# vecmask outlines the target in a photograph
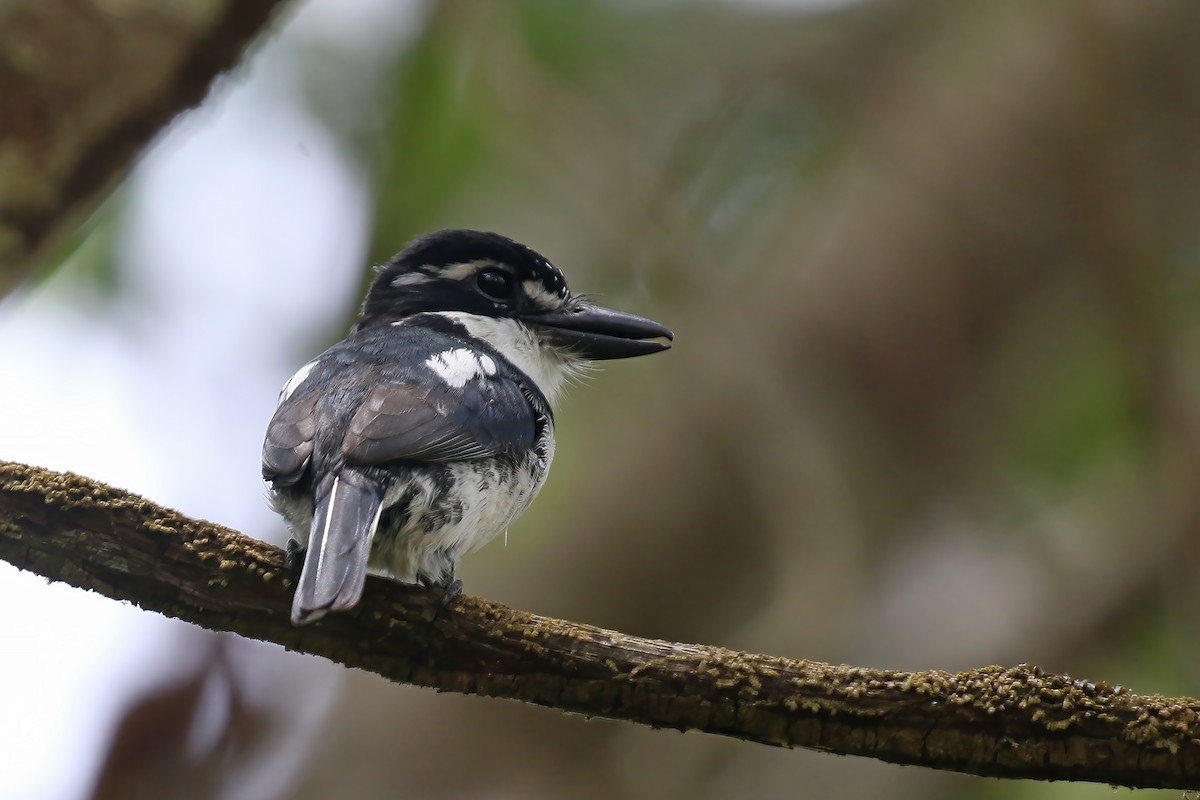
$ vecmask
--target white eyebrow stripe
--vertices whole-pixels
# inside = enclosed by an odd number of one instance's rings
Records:
[[[547,290],[542,280],[535,278],[522,281],[522,288],[525,294],[537,305],[542,308],[549,309],[557,308],[562,304],[563,298],[559,295]]]
[[[416,285],[428,282],[432,279],[427,275],[421,272],[410,272],[398,276],[391,281],[391,285],[397,288]]]
[[[469,277],[481,268],[486,266],[503,267],[489,259],[479,259],[472,261],[449,265],[439,268],[439,271],[442,277],[452,280],[461,280]]]

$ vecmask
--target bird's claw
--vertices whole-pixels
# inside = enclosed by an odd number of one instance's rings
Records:
[[[443,586],[443,593],[438,604],[439,610],[445,608],[450,603],[461,595],[463,591],[463,581],[456,579],[449,582]]]
[[[306,551],[296,539],[289,538],[285,547],[285,556],[284,565],[285,569],[290,576],[294,578],[298,577],[302,569],[305,558]]]

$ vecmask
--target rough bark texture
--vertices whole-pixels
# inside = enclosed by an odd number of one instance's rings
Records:
[[[78,224],[131,163],[136,153],[175,115],[201,101],[214,77],[233,65],[283,0],[194,0],[166,3],[143,0],[9,0],[0,3],[0,297],[30,271],[38,255]]]
[[[575,712],[662,727],[722,734],[767,744],[869,756],[888,761],[997,777],[1096,781],[1136,787],[1200,788],[1200,702],[1136,695],[1120,687],[1046,674],[1033,667],[990,667],[954,674],[937,671],[906,673],[838,666],[635,637],[586,625],[538,617],[477,598],[461,597],[433,619],[438,595],[419,588],[372,578],[361,607],[300,629],[289,624],[290,585],[279,550],[218,525],[185,517],[144,499],[79,476],[0,461],[0,557],[22,568],[214,630],[230,631],[374,672],[391,680],[452,691],[510,698]]]

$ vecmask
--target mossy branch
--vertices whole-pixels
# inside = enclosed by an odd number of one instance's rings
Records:
[[[1122,688],[1049,674],[1032,667],[990,667],[953,674],[938,671],[907,673],[837,666],[636,637],[585,625],[534,616],[474,597],[461,597],[431,621],[438,595],[419,588],[372,578],[360,608],[299,629],[289,623],[290,590],[280,550],[221,526],[189,518],[137,496],[78,476],[0,461],[0,557],[23,569],[217,631],[230,631],[376,673],[395,682],[525,701],[553,708],[667,728],[715,733],[776,746],[803,747],[986,776],[1091,781],[1145,788],[1200,789],[1200,702],[1136,695]]]
[[[215,77],[238,62],[246,48],[265,28],[284,0],[197,0],[187,3],[110,3],[99,0],[5,0],[0,3],[0,191],[0,297],[33,272],[47,252],[69,236],[127,170],[140,150],[174,117],[202,100]]]

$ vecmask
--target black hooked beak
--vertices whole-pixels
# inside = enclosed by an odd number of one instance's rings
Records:
[[[673,333],[661,324],[642,317],[575,300],[570,306],[560,311],[522,315],[523,321],[541,327],[543,334],[552,344],[566,348],[589,360],[601,360],[634,357],[662,351],[671,347],[667,342],[650,340],[664,338],[672,341]]]

